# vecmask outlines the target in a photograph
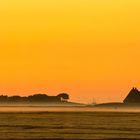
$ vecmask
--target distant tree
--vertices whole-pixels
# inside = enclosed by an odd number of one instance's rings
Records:
[[[67,101],[69,99],[69,95],[66,93],[61,93],[56,96],[58,97],[63,101]]]
[[[0,95],[0,102],[7,102],[8,98],[8,96],[6,95]]]
[[[55,96],[49,96],[45,94],[36,94],[28,96],[20,97],[22,96],[6,96],[0,95],[0,102],[3,103],[18,103],[16,102],[20,103],[25,102],[23,103],[27,102],[28,103],[32,102],[36,103],[34,102],[38,102],[42,103],[41,102],[45,103],[50,102],[48,103],[52,102],[56,102],[67,101],[69,99],[69,95],[66,93],[60,93],[59,95]]]
[[[8,100],[11,102],[20,102],[22,97],[18,96],[10,96],[12,97],[8,97]]]
[[[40,102],[45,101],[48,96],[45,94],[35,94],[31,96],[28,96],[29,101]]]

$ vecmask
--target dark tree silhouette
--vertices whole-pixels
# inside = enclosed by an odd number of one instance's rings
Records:
[[[62,93],[56,96],[49,96],[45,94],[37,94],[31,95],[26,97],[25,95],[24,97],[18,96],[8,96],[10,97],[2,95],[0,97],[0,103],[24,103],[22,102],[26,103],[35,102],[40,103],[38,102],[42,103],[55,102],[63,102],[68,100],[69,99],[69,95],[66,93]]]
[[[60,94],[56,96],[61,97],[59,98],[63,101],[67,101],[69,99],[69,95],[66,93],[60,93]]]
[[[0,102],[7,102],[8,98],[7,94],[6,96],[2,95],[0,97]]]

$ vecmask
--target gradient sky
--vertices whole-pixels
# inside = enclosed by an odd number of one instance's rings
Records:
[[[90,103],[93,101],[93,97],[97,102],[116,101],[122,101],[130,89],[134,86],[140,88],[140,0],[61,0],[4,0],[0,2],[0,94],[17,95],[27,95],[35,93],[46,93],[50,95],[55,95],[61,92],[65,92],[69,93],[71,97],[71,101],[85,102]]]

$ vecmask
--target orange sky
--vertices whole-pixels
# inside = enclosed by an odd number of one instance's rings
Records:
[[[0,2],[0,86],[0,94],[17,95],[27,95],[35,93],[46,93],[51,95],[55,95],[61,92],[66,92],[70,94],[72,101],[86,102],[88,103],[92,102],[93,98],[98,102],[115,101],[120,101],[124,98],[131,87],[135,86],[140,88],[140,17],[140,0],[58,0],[4,0]]]

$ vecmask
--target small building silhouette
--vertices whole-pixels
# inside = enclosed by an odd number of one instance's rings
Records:
[[[136,88],[132,88],[128,95],[127,96],[124,100],[123,102],[126,103],[140,103],[140,91]]]

